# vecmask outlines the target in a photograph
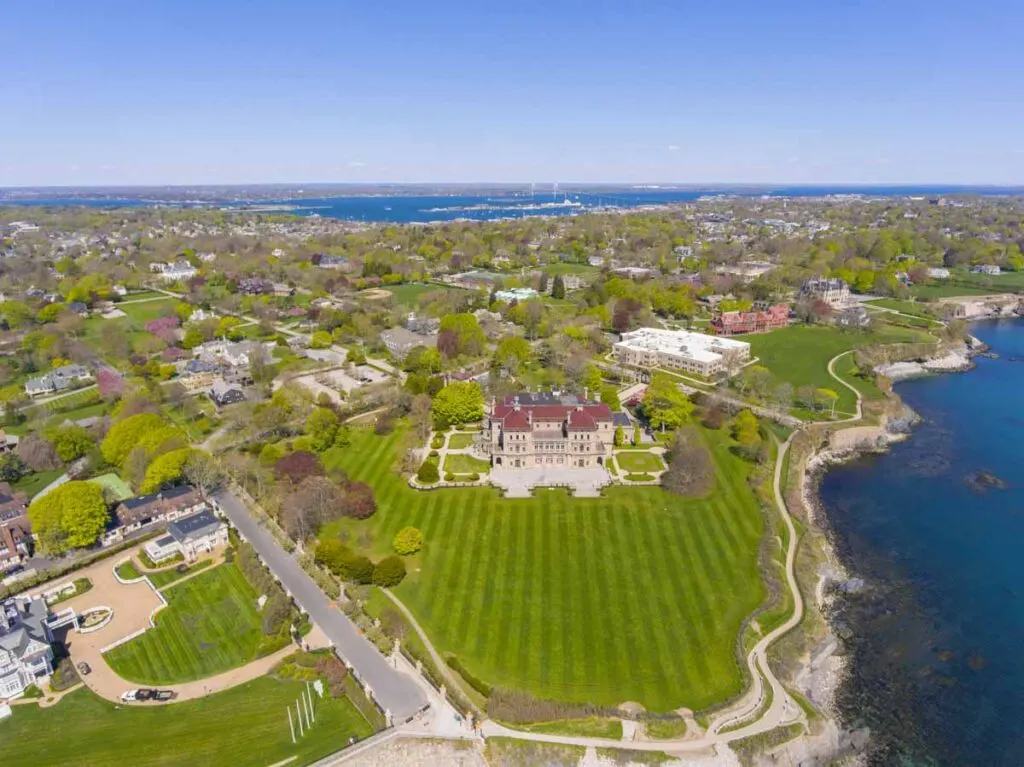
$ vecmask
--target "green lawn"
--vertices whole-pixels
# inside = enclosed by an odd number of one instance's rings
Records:
[[[98,484],[110,493],[112,497],[119,501],[125,500],[133,497],[134,494],[130,487],[116,474],[112,473],[108,473],[94,478],[88,481]]]
[[[614,456],[618,466],[623,472],[638,473],[657,472],[665,469],[665,464],[659,456],[647,451],[616,451]]]
[[[23,491],[28,495],[30,499],[53,481],[63,474],[63,469],[57,469],[28,474],[22,477],[12,484],[12,489]]]
[[[482,473],[489,471],[490,467],[489,462],[462,454],[452,454],[445,457],[442,473],[449,472],[456,474]]]
[[[513,727],[530,732],[579,736],[608,738],[621,741],[622,735],[622,723],[620,719],[601,717],[590,717],[585,719],[565,720],[523,725],[512,725]]]
[[[178,565],[161,570],[149,573],[148,577],[155,588],[162,589],[173,583],[208,567],[212,565],[215,560],[209,559],[204,559],[189,566],[182,572],[177,571]],[[165,597],[169,596],[165,593]]]
[[[39,765],[73,764],[83,767],[131,764],[135,767],[170,767],[176,765],[224,765],[261,767],[291,759],[290,767],[301,767],[344,747],[352,735],[362,739],[372,733],[372,727],[347,698],[315,698],[316,720],[308,734],[293,746],[285,708],[292,707],[305,685],[264,677],[207,698],[168,706],[124,707],[103,700],[84,688],[69,694],[52,709],[42,709],[35,705],[14,706],[13,717],[0,723],[0,741],[18,747],[7,749],[3,759],[4,767],[35,767]]]
[[[839,397],[836,407],[837,412],[853,413],[855,408],[855,395],[835,381],[828,373],[827,366],[830,359],[843,352],[870,344],[932,341],[933,337],[922,331],[882,324],[877,330],[868,333],[857,331],[846,331],[833,327],[798,325],[764,334],[744,336],[743,339],[751,344],[752,354],[780,380],[789,382],[795,388],[808,385],[834,390]]]
[[[125,580],[135,580],[142,577],[142,573],[139,569],[134,560],[129,560],[122,563],[115,568],[115,571],[119,577]]]
[[[468,448],[473,442],[476,436],[476,433],[452,433],[448,439],[448,449],[461,449]]]
[[[915,286],[910,289],[911,294],[920,299],[930,299],[952,297],[984,295],[999,292],[991,288],[985,288],[974,285],[969,285],[942,283]]]
[[[178,305],[178,300],[169,297],[164,300],[157,300],[125,305],[119,305],[117,308],[124,312],[133,323],[143,325],[151,320],[171,316],[175,316],[174,309]],[[113,322],[118,320],[104,321]]]
[[[923,303],[908,301],[904,301],[893,299],[877,299],[867,303],[866,306],[875,306],[893,310],[905,314],[930,320],[935,320],[934,315],[930,314],[928,305]]]
[[[764,520],[745,481],[749,466],[731,454],[725,433],[708,432],[708,441],[717,461],[717,489],[708,499],[679,499],[656,487],[609,488],[600,499],[572,499],[562,490],[540,489],[534,499],[504,499],[490,488],[463,488],[418,492],[391,471],[402,429],[385,438],[357,428],[350,446],[328,452],[326,463],[343,467],[353,479],[370,482],[376,492],[379,511],[365,523],[348,520],[345,530],[352,545],[364,545],[377,557],[401,528],[410,525],[420,528],[426,542],[419,561],[395,592],[411,608],[440,651],[455,653],[470,673],[491,684],[526,690],[540,697],[608,705],[636,700],[655,712],[685,706],[698,710],[740,692],[744,682],[734,653],[741,623],[761,602],[765,592],[758,566],[758,548]]]
[[[203,573],[167,592],[168,607],[157,614],[155,627],[139,637],[108,652],[105,657],[110,666],[123,678],[143,684],[159,685],[195,680],[226,671],[254,660],[262,638],[261,617],[254,604],[257,596],[235,564],[228,563]]]
[[[416,308],[422,295],[433,292],[444,292],[461,289],[447,287],[435,284],[429,284],[412,283],[399,285],[382,286],[383,289],[390,291],[396,304],[412,308]]]

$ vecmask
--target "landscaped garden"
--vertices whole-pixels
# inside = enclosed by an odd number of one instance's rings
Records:
[[[257,596],[235,563],[227,563],[198,575],[168,591],[165,596],[169,605],[156,615],[156,627],[105,654],[105,658],[114,671],[126,679],[143,684],[160,685],[201,679],[245,664],[255,659],[263,637],[260,614],[255,606]]]
[[[645,473],[663,471],[666,467],[661,457],[648,451],[616,451],[614,457],[618,466],[623,472],[634,473]]]
[[[450,435],[448,439],[448,448],[452,450],[464,449],[470,447],[478,433],[457,432]]]
[[[488,461],[476,458],[463,454],[448,454],[445,459],[443,468],[443,472],[457,474],[483,473],[487,472],[490,468]]]
[[[374,731],[347,697],[315,699],[316,721],[306,735],[293,746],[286,711],[290,705],[294,717],[295,703],[306,684],[264,677],[207,698],[175,704],[171,707],[124,707],[102,700],[86,688],[70,693],[51,710],[32,705],[15,706],[11,720],[0,722],[0,740],[10,745],[3,758],[5,767],[33,767],[46,764],[70,764],[101,767],[130,763],[135,767],[161,767],[175,765],[263,765],[287,762],[293,767],[308,764],[344,747],[352,736],[362,739]]]
[[[389,553],[394,534],[408,525],[421,529],[425,543],[418,563],[394,592],[411,608],[441,653],[454,653],[463,669],[491,685],[527,691],[537,697],[609,705],[635,700],[656,712],[685,706],[698,710],[740,692],[744,681],[735,655],[741,623],[760,603],[765,591],[758,567],[758,548],[765,521],[746,483],[749,465],[730,452],[731,441],[724,431],[705,433],[716,462],[716,489],[704,499],[678,498],[657,487],[609,488],[602,499],[573,499],[563,490],[538,489],[533,499],[504,499],[491,488],[464,488],[427,492],[413,490],[391,469],[403,432],[378,437],[371,430],[353,429],[351,445],[327,453],[326,462],[373,486],[380,511],[366,522],[347,520],[344,530],[351,544],[376,557]],[[342,528],[332,525],[322,535],[337,535]]]

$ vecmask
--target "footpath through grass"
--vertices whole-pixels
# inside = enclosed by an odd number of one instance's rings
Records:
[[[232,669],[254,660],[263,637],[260,616],[255,603],[257,596],[235,564],[228,563],[202,573],[166,592],[168,606],[156,615],[156,627],[105,654],[105,658],[114,671],[125,679],[142,684],[159,685],[196,680]]]
[[[353,479],[370,482],[376,492],[379,510],[369,521],[329,527],[327,535],[344,530],[353,546],[361,543],[377,557],[385,553],[398,530],[410,524],[422,530],[426,546],[395,593],[412,609],[440,652],[453,652],[471,673],[492,685],[524,690],[542,698],[610,705],[634,700],[657,712],[684,706],[699,710],[740,692],[744,681],[734,653],[741,623],[761,602],[764,594],[757,553],[765,522],[746,483],[748,466],[729,451],[730,441],[724,432],[707,433],[717,465],[717,488],[707,499],[680,499],[656,487],[610,488],[603,499],[573,499],[563,490],[538,489],[534,499],[503,499],[494,489],[470,488],[415,492],[392,469],[401,432],[383,438],[367,430],[353,430],[352,445],[328,453],[326,463],[343,467]]]
[[[760,358],[760,364],[768,368],[778,379],[788,382],[796,389],[805,386],[832,389],[839,397],[836,407],[837,412],[851,413],[855,412],[855,394],[832,379],[827,370],[828,361],[842,352],[873,344],[914,343],[933,341],[933,337],[922,331],[882,324],[877,330],[870,332],[843,330],[834,327],[798,325],[764,334],[744,336],[743,340],[751,344],[752,354]]]
[[[130,764],[134,767],[162,767],[176,765],[224,765],[261,767],[291,759],[290,767],[301,767],[344,747],[352,735],[363,739],[372,733],[372,728],[347,698],[316,698],[316,721],[306,736],[293,746],[285,708],[292,707],[305,685],[264,677],[203,699],[168,706],[124,707],[102,700],[86,688],[70,693],[53,708],[42,709],[34,705],[15,706],[10,720],[0,721],[0,741],[7,746],[2,762],[7,767],[33,767],[60,764],[103,767]]]

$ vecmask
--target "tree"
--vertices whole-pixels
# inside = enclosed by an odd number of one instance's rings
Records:
[[[108,464],[119,467],[123,465],[125,459],[130,451],[141,443],[144,437],[161,431],[167,426],[161,417],[154,413],[139,413],[119,421],[113,425],[101,444],[101,453],[104,459]]]
[[[547,292],[549,285],[549,274],[545,271],[541,273],[539,280],[538,292],[543,294]]]
[[[440,479],[437,463],[433,459],[428,459],[422,464],[417,472],[417,480],[422,484],[432,484],[437,483]]]
[[[319,452],[323,452],[333,446],[339,424],[338,416],[331,409],[316,407],[305,420],[304,429],[305,433],[311,437],[314,449]]]
[[[372,580],[374,568],[372,561],[368,558],[354,552],[340,541],[332,538],[318,543],[315,553],[315,560],[327,567],[336,575],[347,581],[362,584],[369,584]]]
[[[354,365],[361,365],[366,364],[367,361],[365,352],[362,346],[357,344],[349,347],[346,356],[346,363]]]
[[[287,495],[282,505],[282,521],[285,528],[292,537],[298,540],[303,540],[315,533],[323,523],[338,517],[342,511],[343,495],[335,483],[323,476],[308,476],[301,481],[294,491]]]
[[[193,325],[186,330],[181,342],[182,348],[191,350],[203,344],[206,339],[201,329]]]
[[[182,466],[182,477],[191,485],[197,488],[205,499],[211,492],[221,485],[224,479],[224,474],[218,462],[209,454],[200,450],[193,450]]]
[[[495,351],[493,361],[495,366],[510,375],[516,376],[522,368],[528,364],[532,355],[532,349],[529,343],[524,338],[517,336],[508,336],[499,341]]]
[[[460,382],[456,381],[446,386],[438,392],[434,399],[432,409],[435,426],[440,429],[444,429],[450,426],[468,423],[480,420],[483,416],[483,394],[480,385],[475,382]]]
[[[361,482],[351,482],[345,489],[342,510],[343,515],[360,519],[367,519],[375,513],[377,507],[373,489],[368,484]]]
[[[309,345],[311,349],[326,349],[331,346],[333,340],[330,334],[326,331],[322,330],[318,330],[313,333]]]
[[[285,480],[297,485],[306,477],[318,475],[323,475],[324,471],[320,460],[315,454],[305,451],[295,451],[279,459],[274,466],[274,470],[278,479]]]
[[[551,291],[551,297],[555,299],[564,299],[566,293],[564,280],[561,275],[556,275],[553,281]]]
[[[689,418],[693,408],[693,404],[671,376],[664,373],[655,372],[652,377],[642,403],[643,413],[651,427],[657,429],[677,429]]]
[[[398,555],[410,555],[417,552],[421,549],[423,544],[421,531],[414,527],[409,526],[401,529],[395,536],[392,543],[393,548]]]
[[[603,385],[599,388],[600,398],[601,402],[607,404],[610,409],[614,412],[621,410],[621,404],[617,388],[613,385]]]
[[[761,443],[760,428],[756,416],[748,409],[744,409],[734,418],[732,429],[733,436],[749,457],[759,448]]]
[[[622,426],[618,425],[615,429],[613,437],[613,442],[614,446],[619,447],[623,446],[625,441],[624,430]]]
[[[8,483],[17,481],[28,472],[28,468],[17,454],[12,452],[0,454],[0,480]]]
[[[33,471],[37,472],[55,470],[61,466],[61,462],[52,443],[42,437],[29,434],[20,440],[16,449],[17,456]]]
[[[184,467],[195,451],[191,448],[186,447],[167,452],[154,459],[147,468],[141,487],[141,493],[153,493],[165,488],[179,484],[183,477]]]
[[[103,496],[102,488],[97,484],[85,481],[69,481],[42,497],[35,500],[28,509],[28,515],[34,532],[42,544],[42,548],[49,554],[58,554],[70,549],[92,545],[104,531],[109,520],[109,514]]]
[[[94,443],[91,435],[84,427],[73,425],[52,429],[46,431],[46,436],[53,445],[56,452],[62,462],[71,462],[85,455],[92,448]]]
[[[698,430],[693,425],[685,425],[677,431],[669,447],[666,457],[668,468],[662,476],[662,484],[667,491],[677,495],[692,496],[704,496],[714,487],[715,474],[713,460]]]
[[[392,555],[381,560],[374,566],[372,578],[373,584],[382,587],[392,587],[398,585],[404,578],[406,574],[405,562],[399,557]]]
[[[632,441],[634,446],[640,446],[642,439],[642,433],[641,428],[639,424],[634,424],[633,435]]]
[[[833,390],[826,388],[818,388],[815,393],[815,398],[816,402],[821,403],[822,408],[830,408],[831,416],[835,417],[835,407],[838,400],[838,394]]]

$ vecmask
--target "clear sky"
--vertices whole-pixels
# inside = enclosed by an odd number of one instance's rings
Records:
[[[415,181],[887,183],[1024,183],[1024,79],[1020,58],[1024,5],[1017,0],[782,0],[621,0],[422,1],[134,0],[127,2],[13,0],[0,6],[4,64],[0,70],[0,185]]]

